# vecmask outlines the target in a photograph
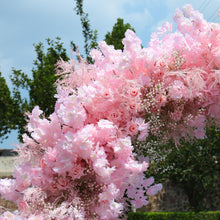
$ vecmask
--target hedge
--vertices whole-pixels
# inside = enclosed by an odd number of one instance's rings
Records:
[[[129,213],[127,219],[130,220],[220,220],[220,211],[209,211],[207,212],[147,212],[143,213],[141,212]]]

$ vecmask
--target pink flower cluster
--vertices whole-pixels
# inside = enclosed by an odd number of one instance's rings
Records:
[[[138,208],[147,204],[147,196],[156,194],[162,188],[161,184],[153,185],[154,181],[153,177],[147,179],[143,172],[147,170],[148,164],[142,160],[138,160],[134,147],[139,143],[146,143],[149,136],[153,135],[165,140],[172,138],[178,143],[178,139],[192,137],[203,138],[205,126],[209,119],[214,118],[217,124],[220,125],[220,24],[208,23],[198,11],[194,11],[191,5],[185,5],[181,11],[177,10],[174,19],[178,25],[178,30],[171,34],[172,24],[166,23],[159,29],[157,33],[153,33],[148,48],[142,48],[140,39],[131,30],[127,30],[123,40],[124,50],[115,50],[113,46],[109,46],[104,42],[99,42],[99,49],[91,50],[91,57],[95,60],[93,64],[71,60],[67,62],[62,61],[58,62],[57,74],[61,77],[57,83],[57,100],[54,113],[46,119],[37,105],[30,114],[27,129],[27,134],[23,135],[24,144],[20,147],[13,180],[5,179],[0,180],[0,192],[4,198],[15,201],[18,206],[18,213],[5,213],[0,219],[9,219],[13,216],[22,219],[116,219],[126,211],[129,203],[134,207]]]
[[[177,31],[171,33],[172,25],[167,22],[163,26],[159,28],[157,32],[152,34],[151,39],[147,48],[142,48],[140,39],[130,29],[126,33],[123,42],[124,46],[124,50],[115,50],[113,46],[109,46],[104,42],[99,43],[100,50],[91,50],[91,57],[95,60],[93,65],[80,64],[77,68],[74,62],[70,61],[69,65],[61,61],[58,65],[61,70],[58,74],[66,74],[59,83],[71,88],[75,87],[79,87],[78,94],[87,96],[89,98],[83,104],[87,111],[92,117],[89,122],[96,121],[101,118],[107,119],[117,124],[124,135],[138,135],[138,141],[144,141],[148,135],[153,135],[164,141],[173,138],[177,144],[180,138],[190,139],[195,137],[198,138],[203,138],[205,134],[204,130],[207,123],[214,117],[217,127],[220,123],[220,23],[208,23],[198,11],[193,10],[192,6],[188,4],[183,7],[182,10],[177,9],[174,19],[178,27]]]
[[[126,200],[130,200],[135,204],[137,208],[147,204],[147,198],[142,188],[149,191],[148,195],[154,194],[163,187],[159,184],[152,186],[153,181],[144,178],[143,172],[147,169],[148,165],[145,161],[141,163],[135,160],[130,136],[122,136],[118,126],[106,119],[101,119],[94,123],[88,123],[87,113],[80,100],[84,99],[78,94],[71,94],[64,96],[58,93],[59,97],[55,108],[55,112],[47,119],[43,117],[42,112],[37,105],[29,116],[29,122],[27,128],[30,135],[24,134],[23,136],[24,144],[19,148],[20,153],[14,173],[15,179],[2,179],[0,182],[0,191],[4,198],[15,201],[18,204],[19,214],[22,219],[30,219],[31,214],[40,219],[40,215],[44,219],[111,219],[116,218],[125,210]],[[125,192],[129,187],[129,199],[124,198]]]

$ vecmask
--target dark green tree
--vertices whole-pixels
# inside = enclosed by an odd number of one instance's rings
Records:
[[[1,144],[3,140],[7,138],[7,134],[10,133],[11,129],[14,129],[15,127],[15,121],[13,121],[17,106],[15,101],[12,99],[9,88],[8,87],[4,78],[4,76],[3,78],[0,71],[0,142]]]
[[[105,36],[104,42],[105,40],[108,45],[113,45],[115,49],[119,49],[123,50],[124,46],[122,43],[122,39],[125,37],[125,33],[127,29],[129,29],[135,31],[131,26],[129,23],[124,24],[124,23],[123,19],[119,18],[118,17],[117,21],[113,27],[112,32],[108,32]]]
[[[182,188],[188,197],[191,209],[195,211],[199,211],[214,207],[216,202],[215,193],[217,178],[220,177],[220,149],[219,145],[220,141],[220,131],[213,126],[207,129],[206,134],[207,138],[196,140],[193,143],[189,142],[181,141],[181,145],[177,149],[173,143],[168,143],[170,144],[166,148],[171,150],[163,151],[157,151],[154,156],[155,156],[147,172],[147,175],[153,175],[158,182],[168,179]],[[204,202],[205,197],[210,199],[210,207],[207,207]]]
[[[35,105],[39,105],[44,112],[47,116],[53,112],[56,99],[54,97],[56,90],[54,84],[58,77],[55,74],[55,65],[58,60],[62,59],[65,61],[69,59],[66,52],[66,49],[63,48],[63,44],[60,41],[59,37],[55,42],[47,38],[47,44],[48,48],[46,53],[44,53],[44,47],[42,43],[35,44],[35,50],[37,54],[37,58],[34,62],[34,67],[32,70],[33,78],[32,80],[28,80],[30,89],[29,91],[30,95],[30,104],[31,110]]]
[[[69,59],[66,52],[66,49],[63,48],[63,43],[60,42],[60,38],[56,38],[55,42],[54,40],[47,39],[47,45],[46,52],[42,42],[34,45],[37,57],[34,62],[34,66],[32,70],[32,77],[30,77],[21,70],[17,70],[13,69],[13,72],[11,76],[11,80],[13,85],[13,100],[17,103],[18,107],[17,111],[17,115],[14,121],[16,124],[16,128],[19,130],[20,138],[22,133],[24,133],[24,127],[26,124],[25,116],[24,113],[32,110],[34,106],[38,105],[44,112],[46,116],[49,116],[54,110],[55,103],[56,99],[54,97],[56,90],[54,83],[56,82],[57,78],[55,74],[55,65],[57,61],[61,59],[65,60],[65,61]],[[23,98],[21,94],[22,89],[28,91],[28,98]]]

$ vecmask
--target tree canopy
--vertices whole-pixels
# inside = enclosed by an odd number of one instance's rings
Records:
[[[188,197],[191,209],[195,211],[199,211],[213,208],[215,205],[216,199],[213,193],[216,189],[217,178],[219,177],[220,163],[219,165],[220,157],[220,150],[219,146],[220,140],[220,130],[213,126],[206,130],[206,137],[203,139],[199,139],[189,142],[182,140],[180,146],[177,148],[175,147],[173,142],[171,142],[165,146],[166,151],[157,149],[154,153],[147,153],[145,154],[149,156],[151,154],[151,164],[148,171],[147,170],[147,175],[153,175],[158,182],[162,182],[168,179],[182,188]],[[208,195],[210,200],[208,208],[204,203],[204,199],[208,197]]]
[[[129,23],[124,24],[124,20],[122,18],[118,18],[116,23],[114,25],[112,31],[107,33],[104,40],[108,45],[113,45],[115,49],[119,49],[123,50],[124,47],[122,43],[122,39],[125,37],[125,33],[127,29],[129,29],[135,31],[131,26]]]
[[[0,134],[1,142],[5,139],[7,138],[7,134],[10,133],[11,129],[14,129],[15,127],[15,123],[14,118],[13,116],[16,110],[17,106],[15,102],[11,96],[11,94],[7,84],[4,78],[1,74],[1,71],[0,73]]]

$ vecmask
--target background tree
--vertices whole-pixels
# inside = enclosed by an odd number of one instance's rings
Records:
[[[9,88],[8,87],[4,78],[4,76],[3,78],[0,71],[0,139],[1,144],[3,140],[7,138],[7,134],[10,133],[11,129],[14,129],[15,127],[15,123],[13,115],[15,113],[14,111],[16,110],[17,106],[14,100],[12,99]]]
[[[135,33],[134,27],[133,29],[129,23],[124,24],[124,20],[120,18],[118,18],[116,23],[115,23],[113,27],[112,32],[108,32],[105,36],[104,42],[105,40],[108,45],[114,45],[115,50],[116,49],[121,49],[122,51],[124,47],[122,43],[122,39],[125,37],[125,33],[127,29],[133,30]]]
[[[168,179],[182,188],[188,197],[191,210],[198,211],[205,210],[209,208],[213,208],[213,206],[217,205],[215,195],[214,193],[216,188],[217,178],[220,177],[220,150],[219,146],[220,140],[220,130],[217,130],[214,126],[206,130],[206,138],[197,140],[192,143],[181,141],[181,144],[178,150],[175,146],[174,143],[170,143],[166,148],[171,150],[167,150],[166,152],[158,150],[152,154],[152,162],[146,175],[154,175],[157,181],[162,182],[167,179]],[[204,200],[210,194],[210,207],[206,207]]]

